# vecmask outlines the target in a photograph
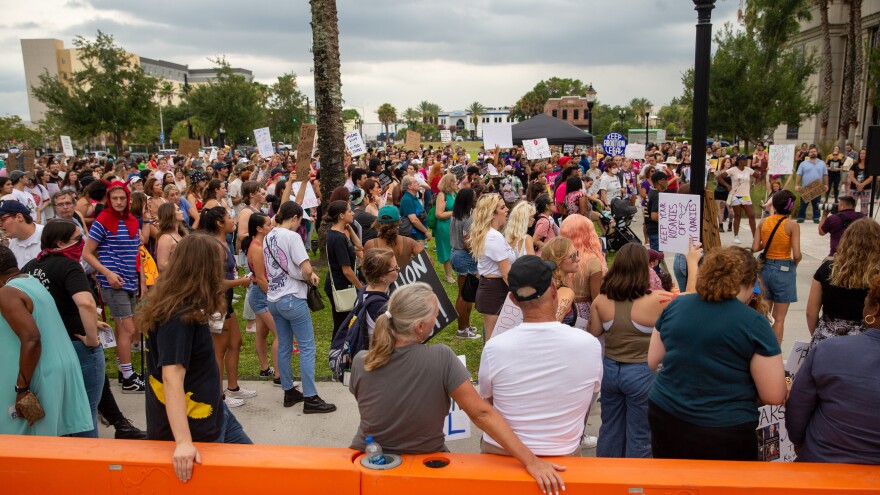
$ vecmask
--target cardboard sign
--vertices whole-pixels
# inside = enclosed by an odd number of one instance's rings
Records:
[[[721,243],[720,234],[718,228],[718,208],[717,203],[714,199],[712,191],[706,190],[703,203],[702,232],[701,240],[704,253],[708,254],[715,249],[721,248]]]
[[[551,157],[550,147],[546,138],[541,138],[539,139],[533,139],[523,140],[523,148],[526,153],[526,157],[530,160],[537,160]]]
[[[691,240],[700,240],[701,217],[699,196],[694,195],[663,193],[659,193],[658,221],[659,225],[659,243],[660,251],[686,254],[689,250]]]
[[[118,346],[114,334],[113,329],[109,326],[99,326],[98,333],[98,337],[100,343],[104,349],[112,348]]]
[[[627,145],[627,139],[620,133],[610,133],[605,136],[602,144],[605,154],[613,157],[614,156],[623,155]]]
[[[66,156],[71,157],[75,156],[75,152],[70,137],[62,135],[60,138],[62,146],[63,152]]]
[[[512,123],[493,123],[493,124],[483,124],[483,137],[484,149],[489,150],[498,147],[505,149],[513,147],[512,136]]]
[[[645,159],[646,148],[644,144],[631,143],[626,145],[624,154],[626,158],[642,160]]]
[[[792,173],[795,156],[795,144],[775,144],[770,145],[768,171],[768,175],[788,175]]]
[[[316,124],[302,124],[297,149],[297,155],[296,176],[297,180],[303,180],[308,178],[311,171],[311,156],[314,148],[316,135]]]
[[[789,438],[785,424],[785,406],[778,406],[768,405],[759,408],[759,424],[756,431],[759,450],[759,460],[770,462],[793,462],[796,458],[794,446]]]
[[[409,151],[420,151],[420,140],[421,138],[420,133],[408,130],[406,132],[405,149]]]
[[[499,335],[519,325],[523,322],[523,317],[521,309],[510,299],[509,292],[500,311],[500,312],[494,328],[491,334],[492,337]]]
[[[450,408],[444,424],[444,429],[445,441],[466,439],[471,437],[471,422],[469,417],[453,399],[450,403]],[[458,358],[466,368],[466,355],[459,355]]]
[[[305,193],[302,204],[300,206],[305,209],[317,207],[320,203],[311,184],[308,184]],[[298,193],[302,182],[295,181],[292,185],[291,190],[292,199],[294,199]]]
[[[253,130],[258,151],[262,157],[266,159],[271,158],[274,153],[274,149],[270,135],[270,131],[268,127],[266,127]]]
[[[359,132],[357,130],[345,133],[345,142],[346,148],[353,158],[361,155],[366,154],[366,146]]]
[[[423,250],[401,269],[397,279],[389,288],[389,294],[401,286],[419,282],[424,282],[431,286],[438,299],[439,311],[432,334],[427,338],[426,342],[441,331],[448,325],[457,320],[458,316],[454,303],[450,299],[437,274],[427,250]]]
[[[441,130],[440,133],[441,143],[448,143],[452,141],[452,134],[450,130]]]
[[[811,201],[825,193],[826,190],[825,185],[823,180],[817,180],[803,187],[802,191],[800,192],[801,200],[804,201]]]
[[[178,156],[187,156],[191,155],[197,157],[200,146],[200,141],[195,139],[181,139],[179,143],[178,150]]]

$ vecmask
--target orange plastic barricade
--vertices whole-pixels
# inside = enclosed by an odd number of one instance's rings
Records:
[[[568,468],[562,473],[566,487],[565,495],[583,494],[596,495],[740,495],[771,494],[775,495],[836,494],[880,494],[880,467],[849,465],[751,462],[687,461],[679,460],[576,458],[559,458],[552,461]],[[460,495],[469,494],[540,495],[539,487],[516,459],[489,455],[438,453],[440,454],[404,456],[401,466],[385,471],[374,471],[361,466],[359,459],[356,465],[362,472],[362,495]]]
[[[183,493],[213,495],[224,493],[271,493],[278,490],[294,493],[318,493],[357,494],[360,490],[360,473],[353,463],[356,452],[346,449],[252,445],[197,444],[203,464],[194,466],[193,478],[185,485],[176,478],[171,461],[174,446],[172,442],[42,437],[0,435],[0,494],[18,495],[33,494],[97,495],[108,494],[162,494]]]

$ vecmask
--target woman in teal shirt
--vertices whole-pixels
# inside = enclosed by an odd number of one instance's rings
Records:
[[[695,294],[684,295],[671,302],[657,320],[648,351],[648,365],[659,372],[649,395],[648,420],[652,435],[652,450],[655,458],[670,458],[724,460],[757,460],[757,449],[758,401],[768,404],[782,404],[787,394],[780,346],[765,315],[747,306],[755,297],[754,289],[758,276],[758,264],[750,252],[737,246],[709,253],[700,269]]]
[[[450,225],[453,207],[456,195],[456,179],[454,174],[448,173],[443,176],[438,185],[438,192],[435,205],[436,226],[433,230],[433,234],[436,244],[436,253],[438,262],[444,266],[445,276],[446,282],[453,285],[456,281],[450,260],[451,256],[451,248]]]

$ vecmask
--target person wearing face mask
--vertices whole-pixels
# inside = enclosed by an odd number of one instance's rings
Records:
[[[606,172],[601,178],[599,182],[599,193],[602,201],[606,207],[610,207],[612,200],[622,197],[623,191],[623,185],[618,175],[620,171],[620,162],[616,156],[614,160],[609,167],[607,167]]]

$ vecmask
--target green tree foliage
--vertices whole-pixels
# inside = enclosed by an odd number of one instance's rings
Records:
[[[356,109],[346,109],[342,111],[342,117],[344,123],[353,122],[362,117]]]
[[[16,115],[9,115],[4,117],[0,117],[0,143],[4,148],[14,144],[20,146],[25,142],[32,147],[36,145],[40,142],[40,133],[24,125],[22,119]]]
[[[114,43],[113,37],[98,31],[96,39],[91,41],[79,36],[73,42],[85,69],[58,77],[50,76],[46,70],[39,78],[40,84],[32,88],[34,96],[48,107],[47,114],[56,119],[71,135],[93,137],[105,132],[112,134],[118,151],[122,149],[124,135],[148,123],[155,105],[153,98],[158,88],[158,80],[145,74],[143,70],[128,53]]]
[[[225,58],[221,57],[212,61],[217,65],[217,78],[212,82],[194,87],[188,95],[189,106],[192,116],[204,123],[207,135],[216,135],[222,127],[226,132],[227,140],[232,143],[241,143],[250,138],[255,128],[264,127],[266,123],[265,112],[266,94],[257,84],[250,82],[243,76],[234,72]]]
[[[398,117],[396,108],[389,103],[383,103],[377,110],[378,120],[384,125],[386,137],[389,132],[389,126],[397,121]]]
[[[486,111],[486,107],[479,102],[475,101],[469,105],[466,109],[471,115],[470,119],[474,125],[474,129],[472,132],[472,137],[476,139],[476,130],[481,117]]]
[[[692,123],[692,106],[686,105],[682,103],[682,98],[678,97],[674,97],[669,104],[661,107],[657,113],[660,123],[667,131],[667,137],[682,136],[691,136],[690,130]]]
[[[295,73],[286,73],[278,78],[268,89],[268,113],[269,125],[273,139],[288,143],[298,142],[301,125],[307,121],[305,97],[298,87]]]
[[[421,117],[419,111],[410,107],[409,107],[404,110],[402,117],[405,122],[411,126],[417,122]]]
[[[549,98],[556,98],[564,96],[581,96],[585,95],[587,86],[581,81],[576,79],[553,77],[547,80],[538,82],[534,88],[522,96],[511,110],[510,115],[518,120],[524,120],[539,114],[543,113],[545,104]]]

